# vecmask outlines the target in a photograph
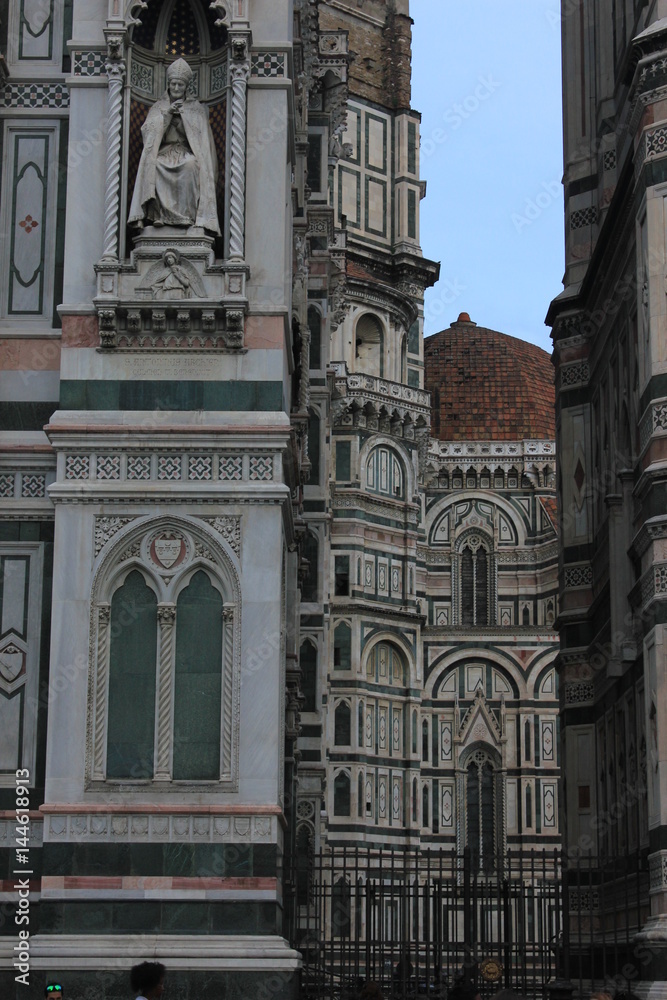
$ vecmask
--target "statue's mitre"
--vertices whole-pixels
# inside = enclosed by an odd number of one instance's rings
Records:
[[[178,58],[177,60],[168,66],[166,76],[167,74],[167,80],[180,80],[189,83],[193,76],[193,72],[187,62],[182,58]]]

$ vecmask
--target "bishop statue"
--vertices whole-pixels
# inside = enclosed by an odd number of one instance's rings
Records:
[[[156,226],[196,226],[220,235],[216,203],[217,157],[206,107],[188,94],[188,86],[192,78],[192,71],[185,59],[179,58],[167,68],[167,89],[151,108],[142,127],[143,149],[137,173],[128,222],[141,228],[145,224]]]

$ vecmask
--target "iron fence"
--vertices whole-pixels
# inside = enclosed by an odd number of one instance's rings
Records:
[[[372,849],[340,847],[309,857],[298,857],[284,887],[290,941],[303,953],[302,1000],[356,1000],[363,982],[376,982],[387,999],[426,996],[444,999],[461,977],[486,1000],[501,988],[513,988],[530,997],[542,997],[550,980],[571,978],[580,995],[622,977],[625,984],[641,975],[633,939],[647,916],[648,882],[645,858],[615,859],[576,858],[565,863],[559,851],[512,851],[481,863],[468,852]]]

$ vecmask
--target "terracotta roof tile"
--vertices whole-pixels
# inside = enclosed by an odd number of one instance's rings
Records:
[[[555,531],[558,531],[558,506],[556,497],[540,497],[540,501],[548,516],[550,521],[553,526]]]
[[[425,340],[425,388],[432,393],[432,434],[442,440],[496,440],[555,439],[555,400],[554,373],[549,354],[537,346],[490,329],[479,327],[469,321],[461,321]]]

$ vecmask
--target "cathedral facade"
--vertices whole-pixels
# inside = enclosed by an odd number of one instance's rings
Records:
[[[662,997],[667,977],[665,907],[667,897],[665,772],[667,725],[664,718],[666,597],[665,550],[665,374],[667,370],[665,323],[665,236],[664,199],[667,164],[661,142],[666,126],[667,10],[662,2],[612,3],[605,12],[564,3],[562,19],[564,65],[566,265],[563,292],[552,302],[547,319],[552,327],[557,378],[557,438],[561,513],[560,656],[563,767],[567,775],[564,830],[568,854],[574,859],[587,853],[648,861],[648,881],[636,889],[642,910],[635,949],[624,971],[627,982],[643,980],[641,989]],[[586,919],[593,922],[604,917],[599,898],[587,902]]]
[[[185,997],[293,995],[301,958],[283,933],[283,884],[293,858],[341,845],[454,848],[488,867],[505,850],[558,843],[558,723],[555,456],[549,360],[544,353],[474,324],[466,315],[423,345],[424,292],[439,272],[420,250],[419,114],[411,108],[409,0],[50,0],[2,6],[2,269],[0,296],[0,849],[3,861],[0,981],[5,996],[41,997],[47,975],[62,978],[69,993],[124,996],[128,965],[150,957],[166,962],[173,988]]]

